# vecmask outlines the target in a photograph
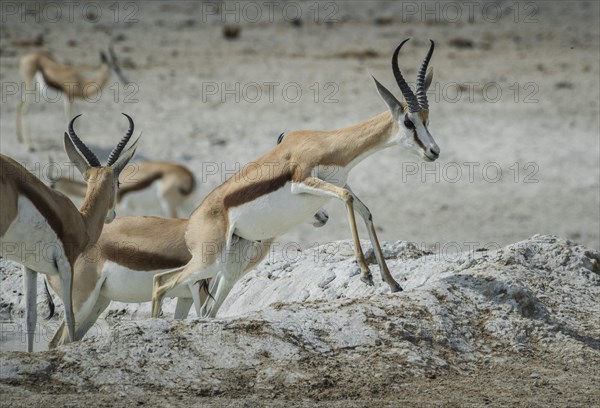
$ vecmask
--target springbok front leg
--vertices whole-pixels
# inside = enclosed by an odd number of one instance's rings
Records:
[[[65,256],[60,256],[56,261],[59,273],[65,311],[65,319],[69,335],[70,342],[75,340],[75,323],[72,296],[73,278],[71,265]]]
[[[79,311],[76,316],[77,326],[75,333],[75,341],[81,340],[96,322],[100,315],[110,304],[110,299],[100,296],[99,295],[95,302],[91,307],[87,307]],[[59,328],[50,342],[48,346],[49,349],[53,349],[59,346],[70,343],[67,329],[65,325],[64,319]]]
[[[402,291],[401,287],[391,275],[386,263],[380,246],[373,221],[373,218],[371,213],[367,206],[357,197],[348,185],[344,186],[350,193],[354,200],[354,205],[356,210],[364,221],[367,228],[372,246],[379,266],[382,278],[390,287],[392,292]]]
[[[314,177],[309,177],[300,182],[292,183],[292,193],[297,194],[311,194],[338,198],[346,204],[348,220],[350,225],[354,242],[356,259],[361,270],[361,280],[371,287],[373,284],[372,275],[369,269],[361,247],[355,219],[353,202],[354,200],[353,195],[346,189]]]
[[[37,321],[37,272],[24,266],[22,268],[25,292],[26,314],[27,351],[32,353],[33,348],[35,328]]]
[[[29,102],[25,99],[20,102],[17,108],[17,120],[16,124],[17,126],[16,130],[18,142],[25,143],[29,151],[34,151],[35,149],[31,140],[29,129],[28,116],[29,106]]]
[[[64,110],[65,118],[67,122],[73,117],[72,114],[72,107],[74,102],[73,99],[66,94],[63,94],[63,100],[64,104],[63,106]]]

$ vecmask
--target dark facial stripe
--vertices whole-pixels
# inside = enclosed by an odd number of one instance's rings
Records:
[[[424,145],[418,136],[417,133],[416,129],[413,129],[413,135],[416,142],[419,147],[425,151],[426,149]]]

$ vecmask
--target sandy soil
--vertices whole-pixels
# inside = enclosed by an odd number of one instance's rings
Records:
[[[440,253],[479,247],[498,248],[538,233],[551,233],[583,243],[590,248],[600,249],[600,104],[600,6],[594,1],[477,2],[472,11],[457,1],[462,18],[456,19],[456,9],[432,2],[318,2],[319,16],[315,19],[315,2],[291,2],[302,10],[301,24],[291,24],[292,10],[275,7],[272,19],[263,5],[261,21],[255,23],[253,11],[238,2],[238,11],[226,15],[201,2],[118,2],[118,17],[108,3],[96,3],[96,11],[84,8],[91,2],[81,1],[70,21],[68,8],[62,6],[60,19],[40,2],[15,3],[17,10],[4,8],[0,30],[0,80],[2,84],[0,151],[17,159],[44,177],[49,151],[55,160],[66,160],[60,144],[65,125],[61,100],[35,102],[30,109],[30,128],[39,150],[31,154],[15,139],[15,112],[22,90],[17,71],[19,55],[33,48],[21,43],[43,36],[43,48],[64,61],[93,71],[98,66],[98,52],[112,42],[132,85],[111,85],[98,101],[78,102],[75,110],[86,114],[78,121],[78,132],[85,141],[105,152],[121,137],[126,125],[119,112],[131,113],[144,136],[138,155],[142,158],[178,161],[192,168],[201,184],[197,195],[186,204],[189,213],[207,193],[238,168],[269,150],[281,132],[302,129],[331,129],[355,124],[385,110],[369,77],[370,73],[395,90],[389,60],[394,47],[407,36],[412,38],[403,51],[400,65],[408,78],[414,78],[430,38],[436,41],[434,89],[430,91],[431,132],[443,151],[438,163],[426,165],[398,148],[386,150],[355,168],[349,183],[373,212],[382,240],[406,239]],[[597,397],[598,370],[593,361],[559,362],[554,355],[513,355],[500,365],[481,365],[466,373],[449,372],[435,378],[407,378],[401,394],[386,394],[381,400],[423,405],[488,406],[590,406]],[[122,406],[164,404],[168,406],[250,406],[271,404],[275,406],[309,406],[319,399],[318,390],[303,402],[280,401],[276,395],[206,397],[185,395],[120,396]],[[71,389],[31,383],[22,388],[2,385],[2,406],[37,405],[51,400],[60,404],[114,406],[114,400],[102,394],[75,395]],[[350,237],[343,206],[333,201],[327,206],[331,219],[322,230],[302,225],[280,239],[304,247]],[[221,17],[242,27],[239,39],[223,40]],[[372,399],[338,402],[338,406],[386,406]],[[158,206],[146,198],[136,213],[160,213]],[[293,398],[301,401],[307,394],[297,393]],[[322,406],[337,406],[329,400]]]
[[[33,384],[27,389],[0,385],[0,391],[3,396],[0,407],[14,407],[25,401],[31,406],[40,406],[50,402],[67,407],[89,406],[91,400],[94,406],[103,407],[159,406],[176,407],[254,407],[292,408],[309,407],[398,407],[400,403],[404,406],[429,407],[496,407],[511,406],[534,407],[552,407],[573,406],[588,407],[597,405],[598,367],[590,362],[573,364],[549,361],[549,356],[533,358],[529,356],[498,364],[485,365],[476,368],[474,374],[450,373],[440,377],[408,379],[404,381],[402,391],[393,395],[374,396],[366,399],[346,399],[341,395],[333,401],[316,397],[300,396],[295,400],[283,399],[275,395],[263,395],[237,398],[215,397],[185,393],[149,393],[139,396],[121,395],[117,398],[105,393],[76,393],[47,384],[40,386]]]

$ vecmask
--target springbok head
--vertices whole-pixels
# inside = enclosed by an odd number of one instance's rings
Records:
[[[427,161],[434,161],[439,157],[440,149],[431,135],[427,127],[429,123],[429,107],[426,93],[432,81],[433,75],[433,67],[428,67],[434,48],[434,42],[430,39],[431,45],[418,73],[416,85],[416,96],[404,79],[398,65],[398,57],[401,47],[410,39],[405,39],[396,49],[392,58],[392,68],[397,83],[406,102],[399,102],[394,95],[373,77],[380,95],[387,105],[399,127],[395,142],[421,156]]]
[[[100,57],[101,63],[106,65],[110,68],[112,72],[119,80],[123,85],[127,85],[129,82],[127,78],[123,74],[116,55],[112,46],[109,46],[108,51],[109,58],[105,52],[103,51],[100,52]]]
[[[117,193],[119,186],[119,175],[125,167],[134,154],[139,140],[139,136],[127,150],[123,151],[134,131],[134,124],[132,118],[124,113],[122,114],[129,120],[129,129],[109,155],[106,166],[102,166],[96,156],[78,137],[73,128],[74,122],[80,115],[75,116],[70,122],[68,126],[68,131],[64,135],[64,141],[65,149],[69,158],[81,173],[88,185],[88,192],[86,196],[86,200],[110,200],[105,218],[105,223],[109,223],[113,221],[116,216],[115,208],[117,201]]]

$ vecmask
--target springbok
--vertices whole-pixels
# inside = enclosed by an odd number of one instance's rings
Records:
[[[117,198],[119,203],[126,203],[131,193],[141,191],[155,184],[158,199],[165,216],[173,218],[178,217],[178,210],[186,199],[195,191],[196,185],[193,173],[185,166],[174,163],[162,161],[147,161],[145,162],[133,163],[126,167],[119,177],[120,187]],[[51,187],[71,196],[84,197],[86,187],[84,182],[68,177],[61,176],[52,179],[50,183]]]
[[[151,217],[120,217],[110,224],[105,226],[97,243],[84,251],[75,263],[73,286],[73,308],[78,324],[75,333],[75,340],[81,340],[112,301],[135,303],[148,302],[152,300],[152,288],[154,275],[169,269],[185,266],[192,257],[186,246],[184,235],[188,225],[188,220],[182,219]],[[207,300],[208,280],[201,284],[178,286],[169,291],[165,296],[178,297],[175,312],[175,319],[186,319],[193,302],[198,316],[202,316],[201,307]],[[241,240],[235,247],[239,257],[245,257],[238,262],[240,276],[260,263],[269,252],[272,244],[270,240],[256,244],[249,241]],[[65,344],[70,340],[63,321],[49,345],[50,349]],[[313,226],[320,227],[326,224],[328,216],[324,209],[320,209],[312,219]],[[228,292],[214,299],[214,304],[205,307],[207,316],[215,314]],[[57,276],[48,276],[48,281],[53,289],[62,299],[62,292],[60,282]],[[52,316],[54,307],[51,296],[48,297]]]
[[[380,150],[398,144],[416,153],[429,162],[439,158],[440,150],[427,128],[429,111],[426,93],[432,79],[433,71],[427,68],[434,49],[433,41],[418,73],[416,96],[404,79],[398,66],[398,55],[407,38],[396,49],[392,58],[392,69],[397,83],[406,101],[402,103],[388,90],[374,78],[377,90],[389,109],[375,117],[352,127],[330,131],[299,131],[288,133],[282,142],[254,162],[250,163],[211,192],[192,213],[184,239],[193,258],[183,267],[156,275],[154,279],[152,313],[155,318],[159,315],[162,298],[172,287],[211,278],[221,273],[219,286],[228,283],[236,268],[232,267],[229,252],[237,237],[250,241],[269,240],[286,232],[321,207],[333,197],[345,202],[355,248],[355,255],[361,270],[361,280],[372,286],[372,277],[360,245],[354,213],[355,208],[366,224],[383,280],[388,284],[393,292],[403,290],[389,272],[380,247],[370,211],[352,191],[346,182],[350,170],[364,159]]]
[[[106,166],[101,166],[97,158],[78,137],[72,127],[77,117],[71,119],[64,137],[64,143],[67,154],[88,183],[87,193],[79,211],[66,196],[49,188],[17,162],[1,154],[0,197],[2,212],[0,216],[0,256],[22,264],[23,268],[27,331],[28,351],[32,351],[36,321],[37,272],[52,276],[57,276],[64,298],[66,321],[70,338],[74,338],[75,326],[72,302],[73,267],[78,256],[99,239],[104,223],[110,223],[114,218],[119,174],[134,154],[138,140],[133,143],[129,149],[122,153],[134,130],[133,120],[125,114],[129,122],[129,129],[111,153]]]
[[[25,92],[35,91],[37,95],[50,89],[60,92],[63,101],[66,120],[72,117],[72,106],[75,98],[94,100],[107,84],[111,76],[112,71],[125,86],[129,82],[122,73],[113,49],[109,47],[109,58],[104,52],[100,52],[101,65],[98,73],[90,78],[86,78],[74,68],[60,63],[49,53],[37,50],[29,52],[21,57],[19,65],[19,73],[22,80],[23,91],[17,108],[16,123],[17,140],[21,143],[25,142],[30,151],[34,150],[28,127],[28,112],[29,102]]]

